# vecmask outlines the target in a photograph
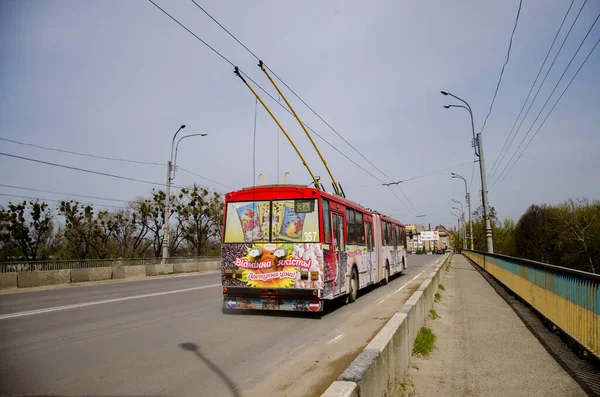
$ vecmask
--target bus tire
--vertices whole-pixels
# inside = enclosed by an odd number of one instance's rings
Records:
[[[381,282],[383,286],[384,285],[387,285],[389,282],[390,272],[389,267],[389,263],[386,259],[386,263],[384,269],[384,277]]]
[[[358,279],[358,274],[355,267],[353,267],[352,272],[352,274],[350,280],[349,289],[350,289],[346,297],[346,303],[353,303],[357,298],[359,286]]]

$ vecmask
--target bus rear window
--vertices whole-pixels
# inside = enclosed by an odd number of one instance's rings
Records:
[[[316,199],[286,200],[243,202],[230,202],[227,206],[224,241],[226,243],[273,242],[277,241],[286,242],[320,242],[319,223]]]

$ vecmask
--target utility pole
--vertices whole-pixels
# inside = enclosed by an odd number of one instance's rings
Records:
[[[478,133],[476,138],[479,154],[479,159],[480,169],[482,188],[482,199],[484,207],[485,230],[487,243],[487,253],[494,253],[493,246],[493,240],[488,199],[487,184],[485,168],[482,137],[481,133]]]
[[[487,253],[493,253],[493,240],[489,209],[487,186],[483,152],[483,145],[481,135],[481,133],[475,134],[473,115],[472,109],[468,103],[462,99],[446,91],[440,91],[444,95],[449,95],[465,104],[467,106],[459,105],[444,105],[444,108],[458,107],[466,109],[469,113],[471,118],[472,131],[473,135],[473,146],[475,150],[475,154],[479,159],[482,188],[482,198],[484,209],[484,216],[486,232],[487,248]]]

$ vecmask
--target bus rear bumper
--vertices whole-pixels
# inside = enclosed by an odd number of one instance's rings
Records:
[[[224,296],[223,301],[223,309],[230,310],[268,310],[285,311],[308,312],[322,312],[324,307],[323,301],[315,298],[311,299],[287,298],[275,298],[253,297],[232,297]]]

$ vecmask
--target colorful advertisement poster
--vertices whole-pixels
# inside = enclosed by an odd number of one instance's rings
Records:
[[[319,220],[316,200],[300,200],[306,204],[309,210],[308,212],[296,212],[296,200],[257,201],[251,202],[231,202],[227,204],[225,224],[224,243],[247,243],[288,242],[292,243],[307,242],[316,242],[320,241],[319,232]]]
[[[276,288],[296,288],[319,289],[323,288],[324,261],[321,243],[285,243],[281,244],[263,243],[255,243],[253,244],[223,244],[222,249],[222,278],[224,286],[243,286],[267,289]]]

